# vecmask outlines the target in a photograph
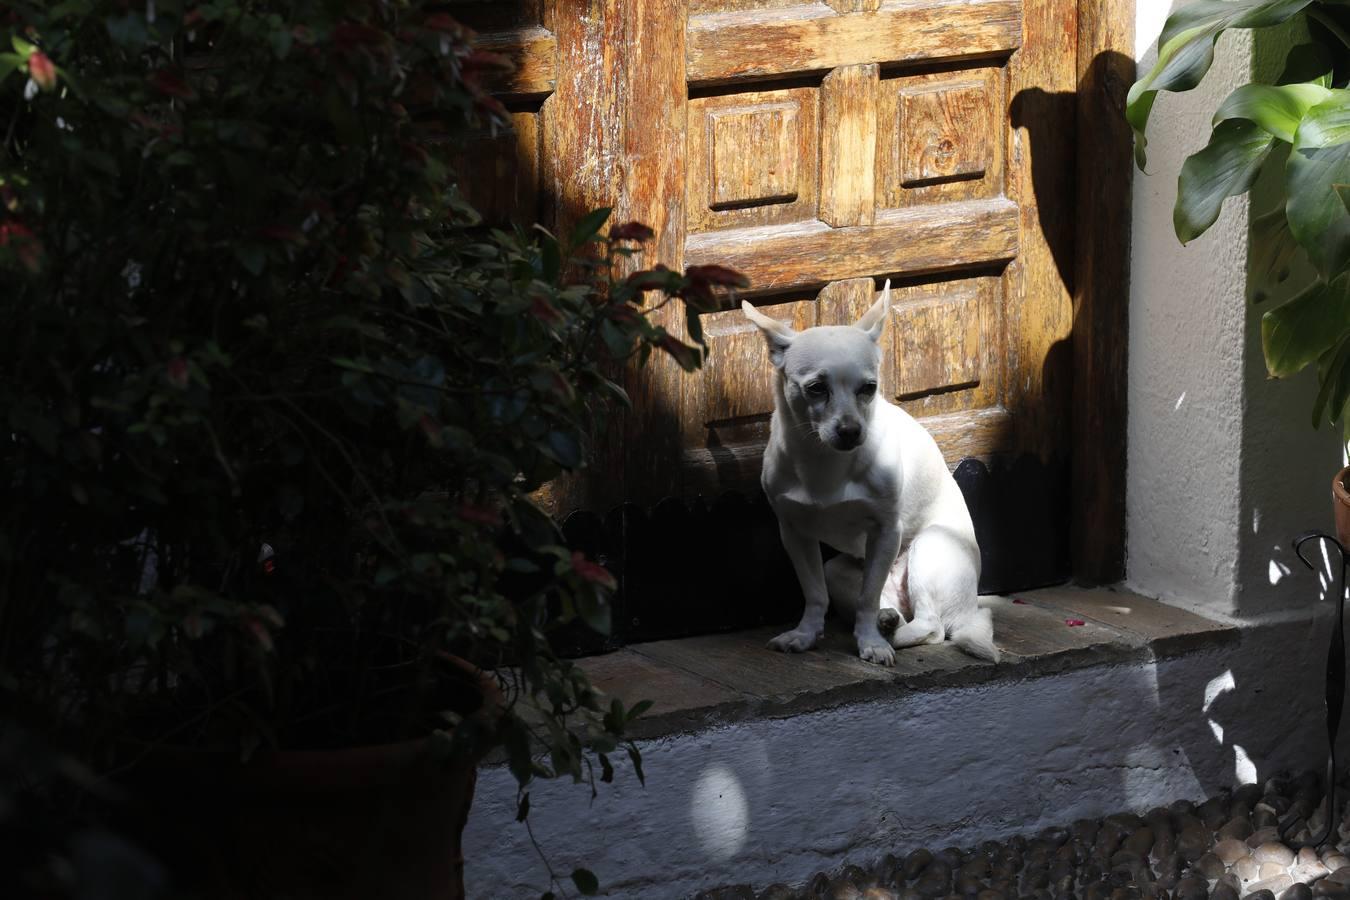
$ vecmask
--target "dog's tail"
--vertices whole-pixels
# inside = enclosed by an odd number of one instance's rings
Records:
[[[1000,654],[993,641],[992,615],[988,608],[977,608],[971,617],[950,632],[950,639],[958,648],[970,655],[983,660],[999,662]]]

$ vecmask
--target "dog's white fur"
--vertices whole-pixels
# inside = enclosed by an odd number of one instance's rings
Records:
[[[888,402],[877,388],[881,357],[880,340],[890,305],[889,279],[881,297],[853,326],[819,326],[799,332],[742,302],[743,311],[765,334],[775,370],[775,404],[761,482],[779,521],[781,539],[795,568],[806,602],[800,625],[770,640],[770,648],[791,653],[812,649],[823,636],[825,610],[831,601],[846,620],[851,620],[861,659],[893,666],[896,648],[950,641],[974,657],[997,661],[990,613],[976,602],[981,560],[971,519],[962,495],[931,435],[907,413]],[[877,627],[880,610],[894,610],[900,624],[888,642]],[[821,542],[841,553],[822,566]]]

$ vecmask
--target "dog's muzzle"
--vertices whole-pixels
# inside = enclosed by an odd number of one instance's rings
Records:
[[[852,451],[862,444],[862,426],[841,426],[835,429],[833,445],[836,449],[843,451]]]

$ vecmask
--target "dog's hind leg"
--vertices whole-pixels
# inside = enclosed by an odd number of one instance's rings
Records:
[[[914,643],[937,643],[948,637],[961,650],[980,659],[998,661],[999,653],[993,641],[990,611],[978,607],[979,549],[961,529],[931,524],[919,534],[911,546],[908,588],[915,607],[915,623],[927,623],[924,628],[916,628],[903,639],[925,637]],[[893,639],[893,645],[902,638],[902,628]]]

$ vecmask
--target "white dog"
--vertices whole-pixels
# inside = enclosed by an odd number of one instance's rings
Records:
[[[804,591],[805,610],[799,626],[770,640],[770,648],[795,653],[814,648],[822,636],[829,601],[853,626],[861,659],[893,666],[894,648],[939,643],[947,639],[975,658],[997,661],[990,613],[976,604],[980,557],[971,519],[962,495],[932,436],[909,415],[878,394],[879,341],[890,306],[889,279],[881,298],[852,326],[820,326],[797,332],[743,301],[742,310],[764,332],[775,369],[775,404],[761,482],[779,521],[781,538]],[[841,553],[822,566],[821,542]],[[878,625],[888,628],[898,625],[888,642]]]

